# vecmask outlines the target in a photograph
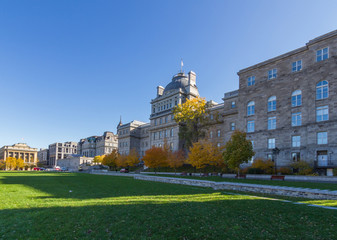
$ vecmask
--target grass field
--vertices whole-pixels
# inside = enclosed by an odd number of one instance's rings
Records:
[[[278,201],[271,199],[246,195],[235,195],[206,188],[134,180],[133,178],[67,173],[0,172],[0,239],[337,239],[337,211]],[[336,205],[336,201],[311,201],[317,203],[329,205]]]
[[[184,178],[195,179],[212,181],[219,182],[233,182],[244,183],[259,184],[263,185],[284,186],[294,187],[305,188],[317,189],[326,190],[337,190],[337,183],[325,183],[309,182],[291,181],[269,180],[247,179],[224,178],[217,176],[202,177],[198,176],[187,176],[164,174],[156,174],[152,173],[154,174],[146,174],[149,175],[163,177],[173,177]]]

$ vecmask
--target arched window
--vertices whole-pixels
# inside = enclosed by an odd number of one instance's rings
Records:
[[[254,101],[250,101],[247,105],[247,114],[248,116],[256,114],[255,113],[255,103]]]
[[[268,112],[272,111],[276,111],[276,96],[271,96],[268,100]]]
[[[302,94],[301,90],[297,90],[292,93],[291,101],[292,107],[301,106],[302,102]]]
[[[325,81],[322,81],[318,83],[317,82],[316,89],[316,100],[320,100],[323,99],[328,98],[329,92],[328,81],[324,80]]]

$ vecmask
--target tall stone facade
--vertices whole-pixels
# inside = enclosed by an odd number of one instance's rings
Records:
[[[106,131],[102,136],[92,136],[87,138],[81,139],[77,145],[78,152],[77,154],[81,156],[90,157],[94,157],[98,155],[103,155],[111,153],[113,150],[118,148],[118,140],[116,135],[112,132],[110,132]]]
[[[56,143],[50,144],[48,149],[49,149],[48,153],[49,155],[47,163],[47,165],[52,166],[57,166],[57,162],[60,158],[61,159],[68,157],[70,155],[77,154],[77,142],[66,142],[62,143]]]
[[[37,164],[38,159],[37,156],[38,149],[36,148],[32,148],[26,144],[24,143],[16,143],[18,144],[3,146],[0,150],[0,159],[5,160],[5,162],[8,157],[14,157],[18,159],[20,158],[24,160],[25,163],[30,164]]]

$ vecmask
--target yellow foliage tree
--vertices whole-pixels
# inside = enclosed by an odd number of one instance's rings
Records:
[[[6,165],[4,160],[2,158],[0,161],[0,170],[5,170]]]
[[[186,146],[188,147],[192,146],[193,142],[197,142],[201,138],[205,136],[205,132],[204,130],[208,125],[208,118],[206,112],[206,100],[202,98],[197,97],[192,99],[187,99],[185,103],[177,105],[173,110],[174,118],[176,122],[180,124],[179,136],[186,141]]]
[[[95,156],[93,160],[93,163],[98,164],[102,164],[103,158],[104,160],[105,155],[100,155],[102,156],[97,155],[99,156]]]
[[[116,160],[116,166],[119,168],[123,168],[128,166],[128,162],[127,161],[128,155],[120,154],[119,154]]]
[[[156,169],[159,167],[164,167],[168,166],[167,156],[167,152],[162,148],[153,146],[152,148],[147,150],[145,153],[145,155],[142,160],[143,160],[145,165],[150,168],[154,168],[156,174]]]
[[[114,149],[111,153],[104,156],[102,162],[102,164],[108,166],[111,171],[112,168],[116,168],[116,162],[118,157],[118,153],[116,149]]]
[[[5,162],[6,164],[6,170],[15,170],[15,169],[17,166],[17,162],[16,158],[12,157],[8,157]]]
[[[16,166],[18,170],[24,170],[25,164],[23,159],[21,158],[20,158],[16,160]]]
[[[136,150],[137,149],[131,149],[130,153],[129,154],[128,156],[127,154],[127,160],[126,158],[127,164],[127,166],[131,166],[129,167],[136,166],[138,163],[139,165],[140,160],[139,162],[139,156]]]

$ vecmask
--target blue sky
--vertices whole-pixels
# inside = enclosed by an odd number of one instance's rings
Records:
[[[123,122],[135,120],[148,121],[150,110],[150,102],[156,95],[156,85],[166,86],[180,69],[180,59],[183,58],[185,72],[192,70],[196,72],[199,91],[202,96],[220,102],[224,93],[238,88],[238,77],[236,73],[241,69],[305,45],[310,39],[337,29],[337,0],[308,1],[295,0],[289,1],[240,0],[224,1],[210,0],[128,1],[70,0],[46,1],[2,0],[0,4],[0,99],[1,105],[0,146],[23,142],[33,147],[46,147],[53,142],[74,141],[93,135],[99,135],[106,131],[115,131],[121,114]]]

